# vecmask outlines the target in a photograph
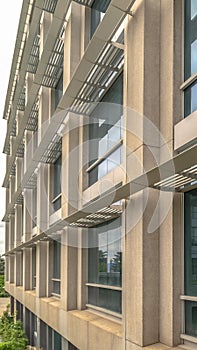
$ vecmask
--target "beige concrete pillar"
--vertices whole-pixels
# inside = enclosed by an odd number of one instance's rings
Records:
[[[25,140],[24,145],[25,145],[24,160],[24,173],[26,172],[31,161],[33,154],[33,144],[32,140],[33,132],[31,131],[25,130],[24,136]]]
[[[39,104],[38,123],[38,144],[40,143],[42,136],[45,132],[49,124],[49,120],[51,115],[51,89],[45,87],[41,87],[40,89],[39,98]]]
[[[23,256],[22,252],[16,252],[15,257],[15,262],[14,277],[14,281],[16,286],[21,286],[23,282]]]
[[[50,27],[52,21],[53,15],[51,13],[44,11],[43,10],[42,15],[40,22],[40,59],[42,54],[44,46],[48,31]]]
[[[83,51],[81,47],[82,43],[82,35],[81,31],[82,27],[82,6],[72,1],[70,15],[67,19],[67,23],[65,31],[64,44],[64,61],[63,84],[63,92],[65,91],[79,62]]]
[[[5,252],[8,252],[9,250],[9,222],[6,222],[5,225]]]
[[[30,290],[31,288],[31,249],[29,248],[24,248],[23,253],[23,289],[26,290]]]
[[[19,110],[17,110],[16,117],[16,135],[18,135],[20,128],[20,124],[24,115],[24,112]]]
[[[5,281],[8,282],[9,280],[9,258],[7,255],[5,258]]]
[[[38,297],[42,297],[46,296],[47,288],[47,277],[46,279],[47,273],[47,242],[43,242],[41,241],[37,243],[36,250],[36,296]]]
[[[10,215],[9,226],[9,250],[12,250],[14,247],[14,239],[15,223],[15,217],[12,213],[12,215]]]
[[[26,79],[25,77],[26,83],[26,88],[25,101],[25,105],[26,105],[29,98],[29,95],[33,81],[34,77],[34,74],[32,73],[27,72],[26,75]]]
[[[160,66],[160,129],[163,135],[172,155],[173,155],[173,137],[174,125],[181,120],[182,112],[182,94],[180,88],[182,82],[183,52],[183,30],[182,32],[183,24],[183,2],[176,0],[172,2],[169,0],[161,0],[161,43]],[[182,291],[182,281],[181,246],[181,241],[182,223],[180,219],[183,215],[181,208],[182,202],[181,195],[176,194],[173,201],[171,208],[165,220],[160,228],[160,326],[159,332],[161,342],[169,346],[175,346],[180,344],[181,322],[181,308],[180,295]],[[161,161],[165,160],[162,149],[161,150]]]
[[[15,260],[14,262],[15,257],[14,254],[11,254],[9,257],[9,283],[14,283],[14,276],[15,268],[14,270]]]
[[[77,229],[73,228],[69,233],[69,229],[65,229],[61,237],[61,304],[63,309],[68,310],[72,310],[77,309],[77,287],[78,289],[77,280],[77,262],[78,260],[77,251],[78,233]]]
[[[9,188],[9,192],[10,190],[9,195],[9,202],[11,202],[13,198],[13,196],[15,192],[15,177],[14,175],[10,175]]]
[[[86,284],[88,281],[88,250],[87,246],[88,243],[87,230],[83,229],[78,229],[78,250],[77,248],[78,259],[77,264],[78,262],[78,273],[77,302],[77,309],[82,310],[86,308],[87,301],[88,299],[87,292],[88,292]]]
[[[91,12],[91,8],[84,6],[82,6],[81,9],[82,16],[81,31],[81,56],[83,55],[90,40],[90,34]]]
[[[15,186],[15,190],[17,190],[21,184],[22,177],[23,173],[23,160],[22,158],[18,158],[17,156],[16,161],[16,177]]]
[[[79,188],[78,181],[80,169],[79,168],[79,120],[76,119],[76,116],[69,112],[69,119],[67,123],[67,129],[65,134],[62,138],[62,218],[65,218],[72,213],[76,211],[78,207],[79,195]]]
[[[24,193],[23,218],[23,235],[22,239],[24,243],[25,242],[27,241],[31,238],[32,230],[32,200],[33,202],[32,194],[32,190],[26,189],[25,188]]]
[[[39,229],[39,232],[43,232],[48,228],[49,216],[49,199],[48,186],[48,182],[49,166],[44,164],[40,164],[38,171],[37,180],[37,225]]]
[[[22,205],[16,205],[15,208],[15,233],[14,246],[16,247],[21,244],[22,234],[23,229],[22,214]]]
[[[125,36],[125,48],[124,105],[137,112],[127,111],[125,117],[126,127],[124,143],[126,147],[126,167],[127,181],[139,175],[142,171],[143,167],[147,170],[154,166],[154,160],[151,154],[158,146],[158,140],[152,139],[148,137],[150,132],[146,125],[146,119],[139,116],[145,116],[159,128],[159,60],[160,38],[160,2],[150,0],[137,1],[134,7],[134,16],[128,18],[127,26]],[[157,201],[157,193],[152,190],[148,191],[142,191],[131,197],[131,202],[127,204],[125,229],[126,235],[124,244],[125,248],[125,254],[123,251],[123,265],[124,269],[123,286],[123,316],[124,330],[126,341],[131,345],[145,346],[159,341],[159,235],[158,230],[148,234],[148,229]],[[150,140],[146,146],[147,139]],[[138,217],[137,222],[133,221]]]
[[[11,157],[13,154],[15,142],[16,137],[14,136],[10,136],[10,153]]]
[[[53,242],[49,241],[47,244],[47,273],[46,277],[47,281],[47,285],[46,296],[50,297],[52,292],[52,287],[53,269],[53,262],[52,264],[53,258]]]

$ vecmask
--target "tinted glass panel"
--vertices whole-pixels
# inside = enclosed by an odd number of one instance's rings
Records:
[[[196,110],[197,110],[197,83],[188,87],[185,91],[185,117],[190,114]]]
[[[90,304],[103,308],[119,313],[121,313],[121,291],[117,291],[108,289],[101,288],[89,287],[88,290],[88,299]]]
[[[189,335],[197,337],[197,302],[192,302],[186,301],[185,304],[185,331],[187,335]]]
[[[197,296],[197,189],[192,191],[185,194],[185,295],[192,295]]]
[[[193,19],[197,14],[197,1],[196,0],[192,0],[191,3],[191,19]]]
[[[61,339],[61,335],[58,333],[54,331],[54,350],[61,350],[62,348]]]
[[[89,282],[94,283],[107,285],[114,286],[121,286],[122,282],[122,258],[121,235],[121,217],[111,222],[89,229],[89,260],[88,264],[89,268]]]
[[[91,165],[97,160],[102,157],[115,146],[122,137],[123,111],[122,107],[123,85],[123,75],[121,74],[120,76],[114,83],[107,93],[106,93],[101,102],[95,109],[91,115],[91,123],[89,127],[90,150],[89,153],[89,165]],[[120,146],[119,150],[116,149],[112,154],[105,159],[97,166],[90,171],[89,176],[89,185],[91,185],[101,178],[114,168],[115,166],[120,164],[122,160],[122,149]]]
[[[197,46],[196,42],[197,38],[197,22],[196,9],[197,5],[196,4],[196,0],[193,1],[189,0],[185,0],[185,80],[189,78],[192,75],[197,72],[197,55],[196,57],[197,50]]]

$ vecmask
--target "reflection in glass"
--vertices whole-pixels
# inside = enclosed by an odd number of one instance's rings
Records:
[[[192,75],[197,72],[197,38],[191,45],[191,75]]]
[[[189,335],[197,337],[197,302],[193,302],[187,301],[185,303],[185,331],[187,335]]]
[[[122,311],[121,304],[122,303],[121,298],[121,291],[119,291],[108,289],[92,287],[88,287],[88,296],[89,304],[90,304],[103,308],[119,313],[123,312]]]
[[[186,81],[189,77],[197,72],[197,18],[196,13],[197,15],[197,1],[185,0],[185,79]]]
[[[93,228],[89,229],[89,260],[88,264],[89,268],[89,282],[94,283],[107,285],[114,286],[121,286],[122,282],[122,257],[121,234],[121,218],[117,218],[117,219],[108,223],[103,224]]]
[[[185,92],[185,117],[187,116],[196,110],[197,110],[197,83],[195,84],[193,84],[186,89]]]
[[[197,1],[195,0],[191,0],[191,19],[193,19],[197,14]]]
[[[122,106],[123,84],[123,75],[121,74],[108,91],[103,98],[100,104],[98,104],[94,110],[91,115],[91,123],[89,127],[89,137],[90,143],[89,150],[89,165],[91,166],[94,162],[103,157],[109,152],[107,156],[94,168],[89,172],[89,185],[91,185],[101,178],[118,165],[120,165],[122,161],[122,148],[120,143],[119,143],[122,137],[123,123],[123,110]],[[116,150],[113,148],[117,146]],[[111,150],[111,154],[109,154]]]
[[[185,295],[192,295],[197,296],[197,189],[189,192],[185,194]]]

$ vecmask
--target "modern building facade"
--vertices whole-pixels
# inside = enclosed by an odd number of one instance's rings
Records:
[[[172,347],[197,348],[197,104],[197,0],[24,0],[20,19],[3,117],[7,120],[7,132],[4,148],[7,158],[7,168],[3,185],[6,189],[6,211],[3,219],[6,223],[5,243],[6,291],[11,295],[11,308],[23,322],[31,345],[46,350],[74,349],[87,350],[135,350],[145,347],[164,350]]]

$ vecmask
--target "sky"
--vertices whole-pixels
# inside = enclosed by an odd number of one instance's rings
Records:
[[[0,17],[0,254],[4,253],[4,235],[5,231],[4,224],[1,220],[3,218],[5,211],[5,189],[1,187],[2,185],[5,174],[5,165],[6,157],[2,154],[4,142],[6,131],[6,121],[1,118],[3,118],[3,114],[6,95],[8,85],[11,66],[18,26],[19,19],[22,5],[22,0],[7,0],[2,2],[1,6]]]

